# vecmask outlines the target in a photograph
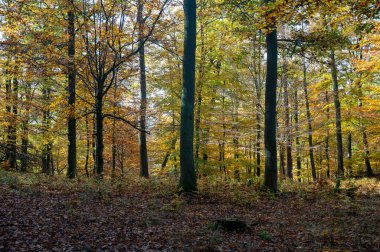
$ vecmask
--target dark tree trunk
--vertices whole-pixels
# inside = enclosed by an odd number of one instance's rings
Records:
[[[10,168],[17,169],[17,126],[18,104],[18,91],[19,85],[17,77],[13,78],[13,88],[11,92],[11,97],[12,95],[11,101],[12,109],[10,118],[11,118],[9,127],[8,128],[8,138],[9,162]]]
[[[351,132],[348,133],[347,142],[347,176],[350,177],[352,172],[352,136]]]
[[[285,149],[284,144],[281,142],[279,145],[280,148],[279,149],[280,165],[279,163],[281,175],[282,180],[284,178],[285,178]]]
[[[196,0],[184,0],[184,22],[185,26],[184,35],[183,71],[183,84],[182,91],[181,114],[180,145],[180,160],[181,166],[180,185],[184,191],[192,191],[196,190],[196,177],[194,163],[193,143],[194,133],[194,100],[195,78],[195,60],[196,38]]]
[[[308,127],[308,136],[309,152],[310,160],[311,170],[313,181],[317,180],[315,164],[314,157],[313,137],[312,124],[312,122],[310,110],[308,92],[307,86],[306,71],[306,60],[304,57],[303,68],[303,83],[305,98]]]
[[[116,169],[116,119],[113,119],[112,126],[112,154],[111,152],[112,160],[112,176],[113,178],[116,174],[115,175]]]
[[[330,63],[332,78],[333,85],[334,103],[336,119],[336,127],[337,149],[338,170],[338,174],[337,172],[338,178],[342,178],[344,175],[343,153],[342,133],[341,122],[341,113],[339,97],[339,88],[338,84],[337,71],[334,51],[330,51]]]
[[[141,129],[139,133],[140,134],[139,141],[140,163],[140,176],[147,178],[149,177],[148,164],[147,144],[146,135],[146,115],[147,103],[146,80],[146,73],[145,58],[144,35],[144,26],[145,26],[144,22],[143,11],[144,5],[143,0],[138,0],[138,7],[137,20],[139,28],[139,55],[140,77],[140,92],[141,96],[140,111],[140,127]]]
[[[360,115],[360,123],[362,134],[363,143],[364,147],[364,156],[366,168],[366,175],[367,177],[371,177],[374,175],[373,172],[370,161],[369,157],[370,155],[369,149],[369,145],[366,131],[366,127],[364,126],[362,117]],[[362,103],[362,95],[363,97],[361,86],[360,84],[359,89],[359,108],[361,108],[363,104]]]
[[[96,154],[96,118],[95,113],[93,118],[92,133],[92,148],[93,164],[93,174],[95,175],[97,171]]]
[[[285,60],[284,67],[284,96],[285,116],[285,126],[286,128],[285,132],[286,142],[286,172],[288,177],[292,179],[293,177],[293,169],[292,150],[292,144],[291,133],[290,126],[291,128],[290,121],[290,115],[288,86],[287,73],[287,67],[286,62]]]
[[[277,61],[278,57],[277,48],[277,34],[274,23],[269,26],[273,29],[266,35],[267,59],[267,74],[266,78],[265,101],[265,125],[264,129],[265,161],[265,175],[264,182],[265,186],[269,188],[272,192],[277,192],[277,158],[276,135],[276,128],[277,122],[276,107],[276,99],[277,77]],[[266,3],[273,2],[270,0],[265,0]]]
[[[21,170],[22,172],[26,172],[28,165],[28,154],[29,134],[29,121],[30,113],[31,93],[31,84],[27,82],[26,86],[25,113],[22,124],[21,149]]]
[[[367,177],[372,177],[374,175],[372,170],[370,161],[369,156],[370,155],[369,150],[369,146],[367,136],[365,129],[364,129],[362,134],[363,136],[364,149],[365,155],[366,174]]]
[[[86,136],[86,151],[85,164],[85,168],[86,176],[89,177],[89,170],[88,168],[89,164],[90,146],[90,139],[89,124],[88,117],[87,114],[85,118]]]
[[[51,164],[52,154],[52,143],[50,139],[48,139],[46,144],[43,146],[42,155],[42,168],[44,173],[47,174],[53,174],[53,170]],[[47,87],[42,90],[45,108],[43,112],[43,127],[46,134],[50,129],[50,119],[51,121],[50,109],[46,109],[49,105],[50,101],[50,91],[51,93],[50,87]]]
[[[75,18],[73,8],[74,10],[74,1],[70,0],[69,4],[70,4],[69,8],[70,10],[68,13],[68,33],[69,37],[68,44],[68,102],[70,110],[68,121],[68,154],[67,161],[68,159],[67,176],[69,178],[75,178],[77,174],[77,165],[76,142],[76,127],[75,104],[75,94],[76,78],[75,59],[74,61],[75,53]]]
[[[98,84],[98,88],[96,96],[95,120],[96,126],[96,149],[95,153],[96,153],[95,157],[96,159],[95,161],[96,173],[100,179],[101,178],[103,177],[104,161],[103,153],[104,149],[103,138],[103,121],[104,119],[102,111],[103,105],[103,92],[102,92],[104,85],[104,83],[100,82]]]

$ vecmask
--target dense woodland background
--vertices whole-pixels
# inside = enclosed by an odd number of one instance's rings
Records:
[[[375,0],[294,0],[197,0],[0,0],[0,251],[313,251],[380,251],[380,33],[379,2]]]
[[[70,177],[97,174],[108,176],[123,176],[140,171],[145,178],[149,174],[179,174],[179,134],[181,99],[184,14],[180,2],[173,0],[136,1],[38,0],[9,1],[1,0],[0,5],[1,27],[0,58],[1,107],[0,122],[1,161],[3,169],[52,174],[66,174]],[[340,168],[345,177],[368,176],[379,173],[380,149],[380,105],[379,71],[380,65],[379,4],[375,1],[278,1],[267,4],[259,1],[236,1],[202,0],[197,2],[194,149],[196,176],[216,176],[232,179],[250,178],[263,175],[265,158],[264,143],[264,100],[266,69],[266,34],[270,33],[276,20],[278,46],[278,66],[276,142],[278,155],[278,171],[281,178],[289,177],[295,180],[310,181],[336,177]],[[74,148],[68,148],[68,134]]]

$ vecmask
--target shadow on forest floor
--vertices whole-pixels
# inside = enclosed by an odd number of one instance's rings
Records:
[[[281,193],[277,195],[266,193],[260,190],[260,180],[252,183],[225,182],[202,179],[199,183],[199,192],[189,195],[177,195],[176,181],[164,178],[154,177],[149,180],[135,178],[129,179],[99,181],[81,178],[74,181],[69,181],[63,178],[29,174],[25,175],[0,171],[0,251],[148,251],[292,251],[297,250],[380,251],[380,182],[376,179],[345,180],[339,192],[335,191],[332,182],[309,184],[286,181],[281,184]],[[236,232],[218,228],[217,222],[222,219],[237,219],[245,222],[248,227]]]

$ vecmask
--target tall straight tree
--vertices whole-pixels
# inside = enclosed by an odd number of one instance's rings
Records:
[[[144,5],[143,0],[138,0],[138,10],[137,17],[139,36],[139,56],[140,78],[140,92],[141,96],[140,107],[140,124],[139,141],[140,163],[140,176],[147,178],[149,177],[148,164],[147,146],[146,137],[146,113],[147,103],[146,80],[145,52],[144,41],[144,22],[143,11]]]
[[[277,192],[277,158],[276,135],[276,98],[278,53],[277,42],[277,34],[275,22],[273,19],[269,25],[270,31],[266,35],[267,61],[267,74],[266,78],[265,101],[265,119],[264,134],[265,156],[265,170],[264,185],[273,192]],[[267,4],[274,1],[273,0],[267,0],[263,1]]]
[[[309,154],[313,181],[317,180],[315,164],[314,158],[313,137],[312,122],[310,109],[308,91],[307,82],[307,78],[306,76],[307,72],[306,63],[306,59],[304,55],[303,60],[303,85],[305,98],[306,112],[307,116],[308,134]]]
[[[181,113],[180,140],[180,166],[181,164],[180,172],[180,187],[186,192],[196,191],[196,178],[193,153],[194,129],[194,106],[195,84],[195,61],[196,39],[196,0],[184,0],[184,41],[183,64],[183,81],[182,90]]]
[[[76,136],[76,129],[75,106],[75,100],[76,72],[74,59],[75,55],[75,18],[73,8],[74,10],[74,4],[73,0],[69,0],[68,23],[68,37],[69,35],[68,44],[68,102],[70,111],[68,121],[68,159],[67,176],[70,178],[75,178],[77,171]]]
[[[339,90],[337,73],[337,69],[335,59],[335,54],[333,50],[331,50],[330,55],[330,64],[332,77],[333,87],[333,91],[334,103],[336,119],[336,129],[337,147],[337,151],[338,169],[337,174],[338,178],[340,178],[344,176],[343,155],[343,143],[342,138],[341,117],[341,113],[339,97]]]

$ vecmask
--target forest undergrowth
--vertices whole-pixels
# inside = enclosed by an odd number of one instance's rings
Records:
[[[378,251],[380,247],[380,182],[378,178],[366,179],[347,179],[342,181],[339,188],[331,181],[321,181],[317,183],[308,183],[286,180],[281,180],[277,195],[267,192],[261,188],[262,181],[255,179],[249,179],[242,181],[217,179],[206,177],[199,180],[197,192],[192,194],[178,193],[177,178],[164,176],[152,176],[148,181],[131,175],[125,178],[99,180],[83,177],[73,180],[69,180],[62,177],[6,172],[0,171],[0,251],[31,251],[306,251]],[[218,224],[220,220],[238,220],[246,223],[244,229],[229,230]]]

